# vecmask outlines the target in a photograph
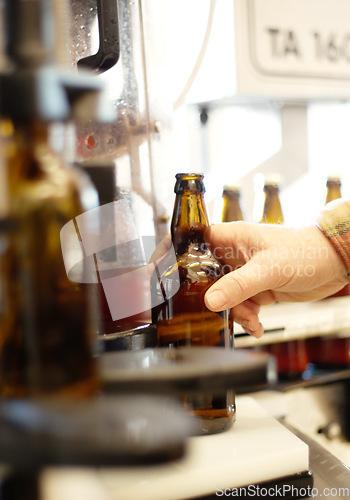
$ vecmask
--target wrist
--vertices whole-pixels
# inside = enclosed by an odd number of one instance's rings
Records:
[[[317,221],[317,226],[327,241],[342,263],[347,275],[348,279],[350,278],[350,201],[336,200],[325,207]]]

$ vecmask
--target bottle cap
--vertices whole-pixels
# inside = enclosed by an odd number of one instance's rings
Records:
[[[327,176],[327,183],[328,181],[335,182],[340,182],[341,180],[341,176],[337,174],[331,174]]]
[[[282,176],[278,173],[270,173],[265,175],[265,180],[264,185],[267,186],[278,186],[281,184],[282,180]]]
[[[186,191],[190,191],[203,193],[205,192],[205,188],[203,180],[204,176],[203,174],[193,173],[179,173],[175,175],[176,181],[174,191],[177,194],[181,194]]]
[[[223,187],[223,191],[235,192],[239,192],[240,190],[240,185],[238,184],[225,184]]]
[[[198,179],[198,178],[202,180],[204,178],[204,174],[200,173],[177,173],[175,176],[177,180],[187,180]]]

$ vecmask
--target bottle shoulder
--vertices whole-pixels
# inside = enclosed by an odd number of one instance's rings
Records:
[[[42,208],[46,206],[52,210],[56,209],[60,211],[74,212],[74,216],[98,206],[98,195],[87,175],[77,169],[71,169],[63,164],[60,158],[53,156],[46,159],[51,165],[47,168],[39,168],[37,175],[30,177],[18,178],[12,183],[11,190],[11,209],[14,214],[28,214],[40,207]]]

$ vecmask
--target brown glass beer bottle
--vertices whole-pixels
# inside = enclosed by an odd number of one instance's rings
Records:
[[[295,340],[285,342],[269,344],[265,349],[271,354],[275,356],[277,363],[277,371],[280,379],[292,379],[300,377],[306,368],[308,363],[308,358],[305,340]],[[262,219],[261,220],[262,223],[278,224],[283,224],[284,220],[279,195],[279,181],[273,176],[266,178],[264,187],[265,197]]]
[[[77,216],[92,207],[85,202],[91,194],[85,178],[70,170],[52,145],[52,123],[64,120],[62,108],[50,99],[40,99],[40,91],[49,93],[53,100],[58,96],[68,106],[52,63],[51,45],[47,41],[51,33],[46,26],[50,21],[48,2],[11,0],[6,2],[9,38],[7,50],[12,61],[10,73],[3,75],[0,105],[2,118],[7,122],[5,162],[7,177],[6,182],[9,201],[9,217],[14,227],[8,239],[8,246],[3,258],[7,268],[2,276],[1,289],[6,291],[7,311],[3,311],[7,321],[2,321],[0,351],[1,395],[5,397],[21,397],[51,395],[73,397],[84,397],[95,393],[98,387],[97,372],[93,355],[93,335],[97,330],[91,322],[92,303],[89,289],[82,287],[84,268],[83,259],[75,282],[68,278],[63,259],[60,236],[61,229]],[[28,25],[28,16],[32,23],[24,32],[20,28]],[[46,69],[50,66],[50,78],[46,78]]]
[[[8,301],[10,318],[6,330],[2,332],[1,352],[2,394],[8,397],[23,397],[31,395],[58,393],[75,396],[92,394],[97,388],[95,364],[92,354],[94,327],[91,321],[91,299],[88,287],[83,288],[78,275],[77,282],[70,281],[66,273],[61,250],[60,231],[65,224],[84,211],[81,188],[77,177],[69,171],[50,148],[48,142],[49,125],[34,121],[27,123],[15,123],[13,141],[9,148],[7,158],[10,216],[14,223],[14,229],[9,238],[9,245],[5,258],[8,264],[6,289],[9,293]]]
[[[158,279],[153,293],[163,296],[164,300],[152,309],[152,319],[157,327],[159,346],[177,347],[182,346],[215,346],[219,348],[233,348],[233,324],[228,310],[218,313],[209,311],[204,304],[204,295],[207,290],[222,274],[222,267],[206,244],[204,233],[209,224],[204,198],[203,174],[177,174],[175,188],[176,197],[171,227],[171,238],[176,261],[168,266],[165,257],[158,268]],[[231,427],[235,419],[235,406],[233,393],[225,391],[222,395],[207,394],[202,397],[189,397],[186,401],[187,408],[199,419],[202,434],[220,432]]]
[[[325,203],[326,204],[337,199],[341,198],[341,182],[340,177],[336,176],[329,176],[327,179],[326,188],[327,186],[327,191]]]
[[[225,185],[223,189],[223,195],[222,193],[223,202],[222,219],[221,217],[222,222],[242,221],[243,219],[242,213],[240,205],[240,191],[237,186],[233,186]]]
[[[284,220],[279,197],[279,185],[277,180],[271,177],[270,179],[266,179],[264,187],[264,193],[265,193],[262,217],[260,222],[262,223],[283,224]]]
[[[326,185],[327,189],[325,204],[329,203],[337,199],[341,198],[341,180],[339,176],[328,176]],[[337,292],[331,295],[331,297],[336,297],[345,296],[349,295],[350,291],[350,286],[347,285]]]
[[[348,368],[350,365],[350,338],[338,338],[332,335],[330,336],[318,337],[307,339],[308,354],[309,356],[310,362],[321,368]],[[328,176],[326,185],[327,189],[325,204],[335,200],[341,198],[341,180],[339,176]],[[330,298],[336,297],[347,296],[350,294],[350,286],[346,285],[345,287],[330,296]]]

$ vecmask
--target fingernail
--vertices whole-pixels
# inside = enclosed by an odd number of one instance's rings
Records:
[[[259,327],[255,330],[252,330],[248,328],[243,327],[246,333],[253,336],[258,339],[261,338],[264,332],[263,328],[258,329],[260,328]],[[260,322],[259,325],[259,326],[261,325],[262,326]]]
[[[224,293],[220,290],[213,290],[215,291],[208,292],[207,295],[207,302],[211,309],[219,309],[226,304],[226,297]]]
[[[243,321],[242,320],[241,325],[247,332],[248,333],[253,332],[255,330],[252,327],[252,325],[250,321]],[[249,329],[249,332],[248,331]]]
[[[241,326],[245,329],[250,330],[248,331],[253,332],[255,331],[259,328],[260,324],[260,323],[253,320],[249,320],[247,321],[243,321],[241,324]]]

